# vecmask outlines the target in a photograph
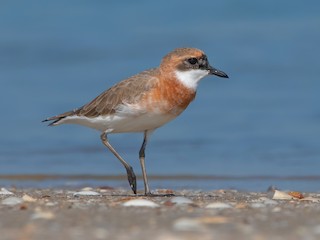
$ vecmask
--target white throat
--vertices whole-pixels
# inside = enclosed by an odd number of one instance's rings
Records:
[[[183,71],[175,71],[177,78],[182,84],[188,88],[195,90],[196,90],[198,83],[202,78],[208,75],[208,70],[192,69],[193,70]]]

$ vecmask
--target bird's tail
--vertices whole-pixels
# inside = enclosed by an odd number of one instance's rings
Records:
[[[76,115],[78,110],[79,109],[75,109],[75,110],[70,111],[51,117],[50,117],[42,121],[42,122],[53,121],[47,125],[49,126],[54,126],[59,125],[60,121],[65,118],[71,116]]]

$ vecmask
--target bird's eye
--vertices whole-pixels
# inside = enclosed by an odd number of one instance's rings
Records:
[[[196,64],[198,62],[197,58],[189,58],[187,61],[192,65]]]

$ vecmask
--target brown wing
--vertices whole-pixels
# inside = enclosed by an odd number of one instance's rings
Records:
[[[157,69],[152,69],[143,72],[139,74],[125,80],[115,85],[101,94],[89,103],[85,105],[76,112],[76,114],[88,117],[95,117],[99,115],[106,115],[115,113],[117,106],[125,102],[130,104],[138,101],[142,97],[144,93],[152,88],[156,85],[157,81],[156,75]]]
[[[74,115],[90,117],[95,117],[101,115],[106,115],[115,113],[116,108],[119,104],[126,103],[134,103],[138,101],[143,96],[145,92],[156,86],[158,79],[155,75],[158,75],[159,70],[156,68],[147,70],[120,82],[107,90],[98,96],[90,102],[82,107],[44,120],[45,121],[54,121],[49,125],[56,125],[62,119],[68,116],[74,116]]]

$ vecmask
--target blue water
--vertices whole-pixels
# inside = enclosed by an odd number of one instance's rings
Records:
[[[229,80],[209,76],[200,83],[196,99],[180,117],[155,132],[147,149],[147,169],[149,175],[240,176],[257,176],[256,180],[204,181],[157,181],[151,182],[151,187],[193,187],[202,189],[235,188],[250,190],[266,190],[270,184],[280,188],[320,191],[319,177],[312,180],[282,180],[276,177],[297,177],[320,176],[320,16],[320,1],[314,1],[222,1],[173,1],[169,2],[133,1],[112,2],[108,1],[2,1],[0,5],[0,104],[1,114],[0,157],[0,175],[38,174],[59,175],[89,174],[94,175],[117,175],[126,173],[121,164],[101,144],[98,132],[79,126],[68,125],[50,128],[41,122],[44,118],[79,107],[115,83],[145,69],[157,66],[164,55],[176,47],[190,46],[204,49],[212,65],[228,73]],[[142,134],[119,134],[110,136],[110,141],[140,175],[140,167],[137,155],[142,141]],[[2,180],[0,185],[39,184],[31,182]],[[259,180],[259,176],[275,176],[267,181]],[[47,185],[54,186],[55,182],[50,180]],[[125,182],[117,184],[127,187]],[[113,185],[112,181],[103,185]]]

